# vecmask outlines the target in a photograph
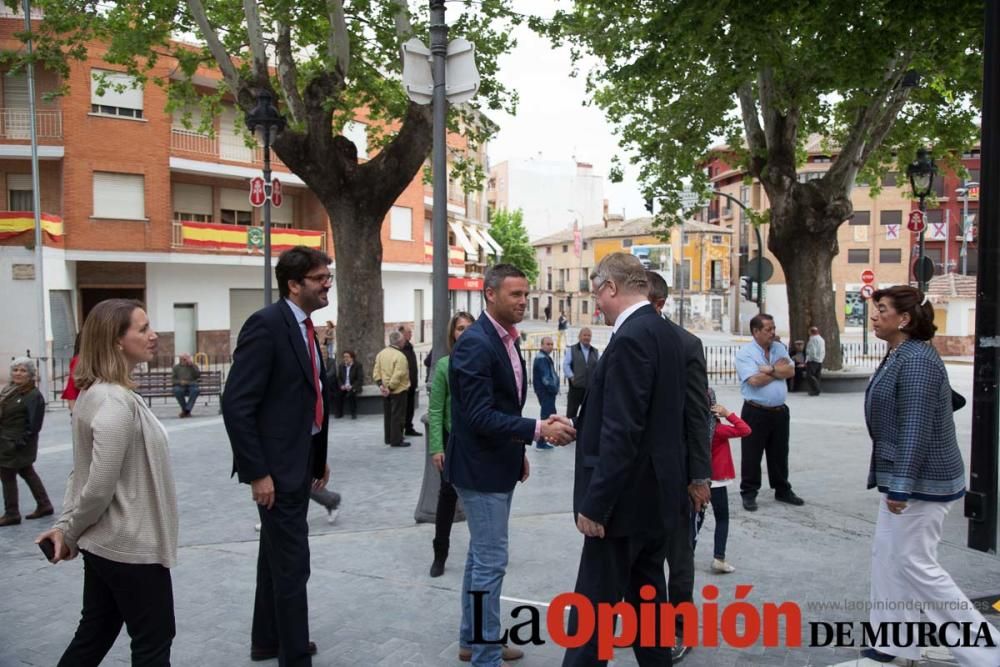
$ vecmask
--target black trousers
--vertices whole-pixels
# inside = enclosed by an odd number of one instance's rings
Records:
[[[413,381],[406,393],[405,414],[405,427],[406,431],[414,431],[415,429],[413,421],[415,412],[416,401],[416,397],[418,389],[416,381]]]
[[[740,489],[743,496],[755,497],[761,486],[761,456],[765,454],[770,486],[779,495],[790,492],[792,488],[788,480],[789,474],[789,429],[790,417],[788,407],[782,406],[776,410],[766,409],[744,402],[740,417],[752,428],[752,433],[741,440],[741,482]]]
[[[693,520],[679,522],[669,536],[666,557],[668,568],[668,592],[669,602],[675,606],[684,602],[693,602],[695,574],[694,549]],[[675,625],[678,646],[682,643],[684,620],[682,615],[677,615]]]
[[[258,505],[261,522],[251,640],[253,646],[263,649],[278,649],[278,660],[281,667],[310,667],[307,591],[306,587],[310,574],[307,514],[309,498],[309,486],[307,482],[300,489],[290,492],[276,492],[274,504],[271,509]]]
[[[586,392],[586,388],[578,388],[570,386],[567,397],[567,417],[574,420],[578,415],[579,410],[583,402]]]
[[[651,536],[585,538],[575,590],[593,603],[615,603],[624,599],[638,611],[641,601],[639,594],[641,587],[648,584],[656,589],[656,597],[652,602],[658,605],[668,600],[663,564],[668,550],[669,535],[664,534]],[[590,641],[579,648],[567,649],[562,665],[566,667],[583,667],[602,666],[608,664],[597,657],[596,631]],[[637,644],[632,650],[640,667],[662,667],[672,665],[670,647],[639,648]],[[576,635],[578,622],[577,614],[574,608],[569,615],[568,630],[570,635]],[[660,628],[660,619],[656,618],[656,628]]]
[[[352,391],[346,391],[338,390],[331,393],[331,408],[334,418],[340,419],[345,415],[345,406],[347,411],[352,417],[356,417],[357,413],[357,395]]]
[[[810,361],[806,363],[806,385],[810,395],[819,395],[821,392],[821,385],[822,363]]]
[[[406,391],[393,394],[391,393],[383,399],[384,425],[384,436],[385,444],[398,445],[403,441],[403,434],[408,396]]]
[[[175,634],[175,624],[171,577],[169,569],[155,564],[148,565],[119,563],[82,551],[84,564],[83,608],[80,622],[73,639],[58,662],[58,667],[95,667],[100,664],[116,640],[124,623],[131,638],[131,662],[133,666],[154,667],[169,666],[171,645]]]

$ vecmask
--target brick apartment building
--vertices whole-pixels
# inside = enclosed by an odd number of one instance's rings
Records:
[[[917,207],[906,174],[891,172],[883,179],[881,192],[873,197],[867,183],[857,182],[851,193],[854,215],[838,229],[839,254],[835,258],[832,266],[838,320],[842,331],[860,331],[864,325],[861,293],[861,271],[873,269],[878,287],[908,283],[911,278],[911,267],[916,257],[917,236],[906,229],[909,212]],[[934,200],[928,200],[928,226],[925,238],[927,255],[934,261],[937,275],[962,271],[960,256],[962,244],[961,220],[966,201],[955,192],[964,182],[957,175],[943,169],[934,180]],[[757,247],[752,227],[739,207],[721,198],[715,198],[708,207],[696,214],[697,219],[733,230],[730,288],[730,314],[733,333],[748,332],[747,321],[757,312],[756,304],[745,301],[739,293],[739,278],[747,260],[757,256]],[[743,170],[734,168],[721,159],[714,159],[706,165],[708,175],[716,190],[729,194],[757,212],[769,208],[766,194],[758,181],[746,184]],[[765,310],[775,316],[779,331],[788,331],[788,307],[784,276],[778,260],[767,250],[767,224],[760,229],[765,255],[774,264],[774,275],[765,288]],[[802,182],[823,177],[833,158],[817,134],[811,137],[805,146],[806,162],[799,168],[798,177]],[[974,222],[978,212],[978,198],[974,191],[968,202],[969,217],[973,224],[966,243],[968,274],[974,275],[978,269]],[[979,152],[978,147],[960,157],[969,173],[968,181],[979,181]]]
[[[74,336],[89,311],[100,300],[114,296],[144,300],[165,356],[187,351],[227,356],[246,317],[263,304],[263,256],[258,244],[263,213],[248,201],[250,178],[261,174],[261,149],[247,147],[238,128],[240,112],[229,103],[213,121],[214,135],[182,123],[183,112],[166,113],[167,91],[152,83],[133,88],[131,78],[103,60],[105,46],[92,43],[86,62],[74,63],[65,83],[46,70],[35,72],[41,212],[45,221],[43,264],[47,341],[51,356],[62,359],[70,354]],[[0,354],[8,359],[29,349],[37,357],[37,279],[34,254],[28,94],[25,74],[0,75],[0,189],[0,279],[6,316],[0,319]],[[416,341],[429,340],[432,291],[431,190],[419,173],[394,204],[382,227],[385,324],[415,322]],[[458,183],[449,183],[450,286],[453,306],[479,312],[482,275],[488,257],[501,251],[487,231],[484,193],[465,194]],[[311,191],[279,161],[273,162],[274,174],[283,184],[284,204],[272,210],[274,254],[297,243],[320,248],[336,257],[326,213]],[[0,16],[0,46],[8,50],[22,47],[14,35],[24,24],[8,12]],[[343,131],[359,148],[359,155],[369,155],[363,115]],[[337,319],[336,289],[331,291],[331,306],[313,315],[317,323]],[[207,91],[216,88],[218,73],[202,69],[195,81]],[[176,64],[163,58],[150,74],[169,80]],[[462,136],[449,136],[451,152],[470,152]],[[106,89],[100,94],[102,76],[126,85],[123,90]],[[69,94],[49,101],[43,96],[68,83]],[[484,146],[474,157],[485,162]]]

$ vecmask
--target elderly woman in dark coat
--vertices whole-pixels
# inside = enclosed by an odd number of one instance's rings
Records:
[[[44,419],[45,401],[36,386],[36,367],[33,359],[24,357],[13,360],[10,369],[10,383],[0,391],[0,479],[2,483],[5,511],[0,520],[0,527],[21,524],[17,478],[18,474],[24,479],[32,493],[38,507],[26,516],[27,520],[53,515],[53,508],[42,482],[33,467],[38,452],[38,437]]]

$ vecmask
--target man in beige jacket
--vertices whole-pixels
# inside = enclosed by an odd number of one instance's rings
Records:
[[[393,447],[409,447],[411,442],[403,440],[403,431],[405,423],[407,392],[410,386],[408,362],[401,349],[404,335],[397,330],[389,334],[389,346],[380,351],[374,361],[373,378],[384,399],[384,435],[385,443]]]

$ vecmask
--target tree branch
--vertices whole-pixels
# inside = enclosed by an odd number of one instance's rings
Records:
[[[751,175],[759,176],[759,168],[754,168],[755,163],[765,156],[767,151],[767,142],[759,120],[757,105],[754,98],[751,84],[747,82],[738,87],[737,91],[745,133],[750,154]]]
[[[298,89],[298,71],[292,53],[290,27],[282,21],[276,21],[277,37],[276,50],[279,80],[284,93],[290,115],[296,124],[304,123],[305,113],[305,107],[300,93]]]
[[[343,0],[328,0],[327,4],[330,26],[327,43],[327,51],[331,68],[339,73],[342,80],[346,79],[350,62],[350,45],[346,22]]]
[[[247,23],[247,31],[249,44],[253,57],[253,64],[252,69],[255,80],[261,82],[268,78],[268,60],[262,32],[259,13],[256,0],[243,0],[244,10]]]
[[[200,0],[186,0],[188,8],[199,27],[200,32],[223,75],[231,93],[235,96],[239,94],[240,81],[238,73],[218,35],[209,22],[204,6]]]
[[[378,204],[388,209],[411,181],[409,174],[417,173],[430,152],[432,144],[431,119],[431,109],[429,105],[419,105],[411,101],[408,106],[406,115],[396,137],[372,159],[358,167],[358,171],[366,175],[358,181],[373,184],[377,189],[377,193],[370,195]]]
[[[395,30],[399,43],[399,50],[400,66],[402,69],[403,58],[402,45],[413,36],[414,30],[410,18],[406,3],[401,1],[397,4],[394,16],[394,22]]]

